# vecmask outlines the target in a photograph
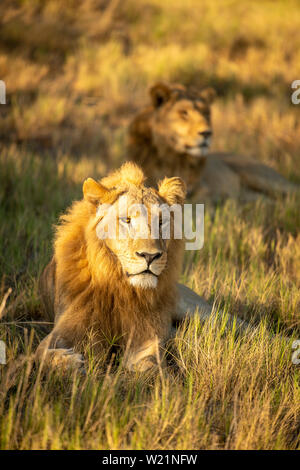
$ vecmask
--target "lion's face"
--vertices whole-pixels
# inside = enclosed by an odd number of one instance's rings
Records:
[[[110,223],[113,230],[116,229],[116,236],[111,236],[106,239],[106,244],[117,257],[121,264],[124,273],[133,286],[146,288],[153,288],[157,286],[158,278],[166,266],[169,241],[162,238],[160,229],[157,240],[151,237],[151,222],[159,226],[160,222],[161,212],[159,206],[164,202],[150,189],[146,189],[142,191],[136,188],[133,188],[118,199],[109,209],[97,226],[97,233],[100,239],[104,233],[107,234],[107,229]],[[99,206],[98,215],[102,215],[103,207]]]
[[[209,88],[200,92],[194,91],[188,91],[182,85],[170,86],[162,83],[158,83],[151,88],[151,95],[154,107],[154,111],[152,121],[152,132],[153,140],[157,148],[165,151],[166,147],[174,150],[179,153],[200,157],[207,154],[211,142],[212,132],[210,114],[210,109],[214,96],[214,91]]]
[[[170,204],[178,203],[182,205],[185,192],[185,184],[178,178],[170,178],[164,180],[159,187],[159,191],[141,185],[129,184],[128,186],[120,184],[118,197],[111,204],[103,203],[97,204],[94,226],[99,240],[104,240],[108,248],[116,257],[120,263],[124,275],[130,284],[137,288],[156,288],[168,261],[168,252],[171,241],[174,237],[174,220],[172,212],[170,218],[166,217]],[[96,185],[108,192],[102,200],[109,201],[108,197],[110,192],[116,196],[116,188],[111,190],[90,179],[85,182],[84,192],[86,200],[98,191]],[[166,239],[164,229],[165,223],[170,225],[170,237]],[[93,202],[98,199],[92,196]],[[132,163],[131,168],[136,168]]]

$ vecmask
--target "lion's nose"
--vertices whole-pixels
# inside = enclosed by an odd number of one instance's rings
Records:
[[[146,261],[148,266],[156,259],[158,259],[162,256],[162,252],[149,253],[145,252],[136,252],[136,254],[137,256],[145,258]]]
[[[208,130],[204,131],[197,133],[206,139],[212,136],[212,132],[211,130]]]

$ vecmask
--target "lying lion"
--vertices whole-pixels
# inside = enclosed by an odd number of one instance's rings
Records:
[[[117,171],[97,182],[90,178],[85,181],[83,187],[84,198],[74,203],[60,219],[60,223],[56,228],[53,258],[42,274],[39,285],[47,319],[55,322],[53,330],[40,344],[37,351],[38,357],[49,363],[62,366],[81,367],[83,363],[82,348],[88,337],[92,337],[94,351],[100,351],[105,345],[115,343],[126,351],[124,360],[128,369],[146,370],[154,364],[159,357],[161,347],[170,335],[172,321],[180,319],[194,302],[197,296],[183,286],[183,291],[188,295],[181,311],[178,305],[178,287],[176,283],[180,274],[183,243],[181,239],[173,239],[174,228],[171,223],[170,239],[162,238],[161,225],[161,205],[184,204],[185,183],[179,177],[165,178],[156,189],[145,187],[143,171],[133,163],[128,162]],[[156,218],[160,227],[157,239],[149,236],[150,222]],[[147,214],[130,211],[134,204],[141,204],[148,209],[152,208],[151,217],[147,218]],[[113,220],[115,216],[116,233],[111,236],[104,237],[105,230]],[[135,236],[137,226],[144,225],[146,236],[140,239]]]
[[[164,83],[157,83],[150,90],[152,104],[137,115],[133,120],[129,128],[128,151],[128,158],[141,166],[149,178],[149,182],[153,185],[164,176],[172,177],[177,174],[184,179],[187,185],[188,195],[196,202],[207,200],[217,201],[229,197],[239,198],[243,200],[250,200],[255,199],[261,194],[272,195],[280,193],[286,194],[293,189],[293,185],[271,168],[251,158],[227,153],[208,153],[212,138],[211,113],[211,107],[215,94],[212,88],[208,88],[201,91],[188,89],[182,85],[171,85]]]

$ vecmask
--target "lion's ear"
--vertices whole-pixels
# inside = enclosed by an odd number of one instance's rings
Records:
[[[94,205],[98,205],[104,197],[105,196],[109,193],[109,191],[106,187],[92,179],[93,178],[89,178],[84,181],[83,186],[83,191],[84,199],[93,204]]]
[[[154,107],[157,108],[161,106],[163,104],[168,101],[171,95],[171,88],[166,84],[162,82],[159,82],[155,84],[150,88],[150,94]]]
[[[210,87],[206,88],[201,91],[200,92],[200,96],[208,105],[212,104],[216,97],[216,92],[213,87]]]
[[[186,186],[184,182],[181,178],[177,177],[170,178],[164,178],[158,185],[158,189],[159,195],[165,199],[169,205],[178,204],[183,204],[186,196]]]

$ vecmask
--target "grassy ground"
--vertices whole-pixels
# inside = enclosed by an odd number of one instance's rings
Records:
[[[0,367],[0,448],[187,449],[295,449],[300,447],[300,370],[292,361],[292,340],[300,337],[300,235],[299,194],[270,204],[263,201],[242,208],[230,200],[213,215],[206,213],[204,248],[198,253],[186,253],[182,281],[225,310],[254,322],[256,330],[239,338],[224,329],[224,322],[201,324],[195,320],[181,329],[170,349],[169,368],[157,376],[130,376],[119,366],[107,370],[104,357],[97,365],[91,357],[87,376],[62,376],[54,371],[47,379],[32,363],[32,352],[47,330],[47,326],[27,322],[40,320],[40,305],[37,293],[37,277],[51,256],[52,225],[73,199],[81,197],[81,182],[88,176],[98,177],[124,160],[127,124],[137,109],[147,101],[146,88],[156,79],[174,80],[198,86],[211,85],[216,87],[219,97],[214,107],[215,149],[233,151],[253,156],[267,163],[295,182],[300,182],[300,130],[299,109],[290,103],[290,83],[298,78],[300,13],[298,1],[250,1],[225,0],[221,2],[168,0],[113,1],[19,1],[1,2],[0,55],[0,78],[7,84],[8,104],[0,107],[0,281],[0,302],[8,289],[13,289],[1,314],[0,337],[7,345],[8,364]]]

